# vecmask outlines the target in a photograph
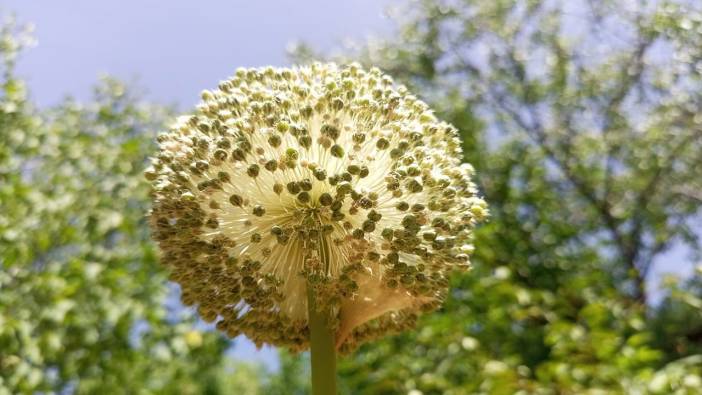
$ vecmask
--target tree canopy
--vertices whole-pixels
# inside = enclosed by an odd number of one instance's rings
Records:
[[[14,67],[18,53],[31,39],[14,23],[6,23],[0,31],[0,57],[3,69],[0,90],[0,394],[48,392],[91,393],[214,393],[217,384],[211,378],[221,366],[227,344],[217,336],[197,330],[190,315],[166,306],[166,277],[156,263],[155,249],[150,240],[145,222],[148,189],[142,175],[145,158],[152,148],[152,138],[170,114],[167,109],[141,102],[117,81],[106,79],[96,87],[93,101],[85,105],[69,100],[50,110],[37,110],[28,102],[25,84],[15,76]]]

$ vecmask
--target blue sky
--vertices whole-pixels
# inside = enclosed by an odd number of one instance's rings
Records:
[[[33,101],[42,106],[54,105],[67,95],[83,100],[90,98],[92,87],[101,74],[108,74],[134,83],[146,91],[147,99],[166,104],[177,104],[180,109],[187,109],[198,101],[201,90],[214,87],[221,80],[231,75],[239,66],[287,65],[286,47],[297,41],[304,41],[319,49],[329,50],[340,46],[346,38],[361,40],[371,35],[384,35],[391,31],[391,23],[383,11],[397,0],[356,0],[338,1],[326,0],[286,1],[260,0],[248,1],[202,0],[198,1],[132,0],[108,1],[80,0],[65,1],[45,0],[4,0],[0,8],[0,13],[15,12],[19,23],[34,23],[37,46],[23,54],[18,65],[18,73],[27,80]],[[237,358],[263,362],[269,366],[277,366],[276,352],[268,347],[258,351],[246,338],[237,338],[232,353]]]
[[[164,103],[177,103],[183,109],[195,104],[202,89],[216,86],[217,82],[231,75],[238,66],[287,65],[286,47],[296,40],[302,40],[326,51],[338,46],[347,38],[362,39],[371,34],[383,34],[390,30],[391,22],[384,15],[384,10],[393,0],[350,0],[344,1],[322,0],[258,0],[248,1],[202,0],[198,1],[134,0],[106,1],[82,0],[63,1],[47,0],[3,0],[0,11],[15,12],[20,22],[35,23],[38,46],[23,55],[19,68],[20,74],[28,80],[33,99],[42,106],[55,103],[68,94],[81,99],[87,98],[99,74],[106,73],[124,80],[135,81],[147,91],[149,99]]]

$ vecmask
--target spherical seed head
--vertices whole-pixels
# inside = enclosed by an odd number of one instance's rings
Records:
[[[360,343],[411,326],[419,314],[437,308],[447,291],[449,271],[469,268],[468,255],[473,251],[472,232],[475,225],[489,214],[485,202],[477,196],[470,165],[461,164],[460,142],[455,128],[435,118],[428,106],[376,69],[364,71],[357,65],[316,64],[292,69],[240,69],[217,90],[205,92],[195,114],[179,118],[168,133],[159,138],[160,150],[145,174],[154,187],[154,205],[150,215],[153,234],[163,253],[162,261],[172,269],[172,278],[181,285],[184,304],[196,304],[204,318],[217,321],[217,328],[232,337],[244,333],[258,345],[267,343],[301,351],[308,347],[307,296],[309,289],[337,332],[337,346],[342,352],[352,350]]]

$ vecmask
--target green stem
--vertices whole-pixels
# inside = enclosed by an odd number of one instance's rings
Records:
[[[333,395],[337,394],[336,387],[336,361],[334,332],[329,328],[328,321],[328,312],[324,311],[317,311],[314,295],[314,293],[308,286],[308,307],[310,338],[312,393],[314,395]]]

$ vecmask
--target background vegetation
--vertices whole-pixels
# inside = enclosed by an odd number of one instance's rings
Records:
[[[465,158],[476,167],[480,186],[491,206],[492,220],[478,231],[473,273],[452,278],[454,290],[440,312],[424,318],[416,330],[365,346],[341,364],[341,381],[346,394],[569,394],[573,393],[696,394],[702,387],[702,267],[683,280],[665,278],[663,292],[653,288],[661,279],[650,276],[655,270],[691,266],[700,260],[702,169],[702,11],[690,1],[612,1],[458,0],[454,1],[414,1],[399,13],[398,34],[394,39],[370,42],[347,50],[345,56],[378,66],[409,86],[463,132]],[[140,173],[153,146],[153,136],[171,119],[170,109],[142,101],[116,80],[101,81],[90,103],[65,102],[55,108],[38,110],[28,101],[24,85],[14,74],[15,59],[29,38],[17,26],[7,22],[0,33],[0,266],[0,393],[167,393],[306,394],[307,359],[283,353],[277,373],[227,358],[227,342],[216,333],[198,330],[189,314],[168,302],[166,279],[158,264],[143,218],[150,198]],[[292,56],[298,63],[325,56],[301,45]]]

